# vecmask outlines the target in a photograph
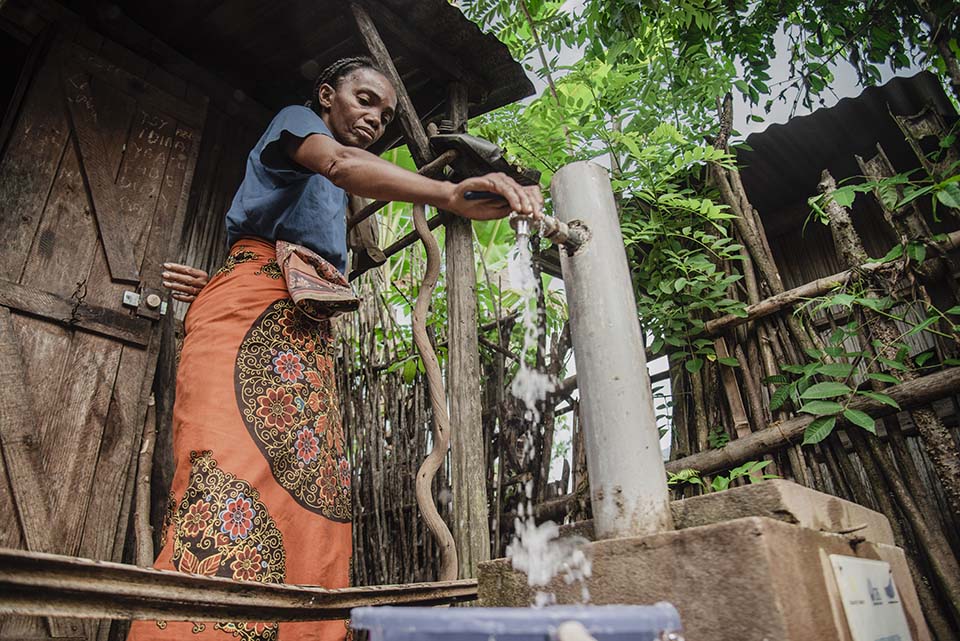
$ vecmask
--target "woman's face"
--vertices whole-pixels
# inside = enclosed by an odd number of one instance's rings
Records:
[[[324,108],[324,120],[337,140],[345,145],[366,149],[380,138],[395,114],[397,101],[396,92],[386,77],[378,71],[367,68],[359,68],[340,79],[336,88],[327,84],[321,85],[318,91],[318,101]]]

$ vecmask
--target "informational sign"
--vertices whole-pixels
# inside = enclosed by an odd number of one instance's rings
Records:
[[[912,641],[898,590],[895,584],[889,563],[880,561],[840,555],[829,555],[833,568],[847,622],[854,641]]]

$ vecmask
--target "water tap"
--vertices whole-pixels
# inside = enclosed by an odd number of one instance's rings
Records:
[[[520,214],[515,212],[510,215],[509,223],[511,227],[515,232],[518,237],[527,238],[532,234],[530,233],[538,228],[537,221],[535,221],[533,217]]]
[[[527,238],[534,232],[539,232],[542,236],[555,244],[563,246],[568,252],[573,253],[583,245],[588,239],[587,229],[575,222],[569,225],[551,216],[544,216],[537,221],[531,216],[512,213],[510,217],[510,224],[517,236]]]

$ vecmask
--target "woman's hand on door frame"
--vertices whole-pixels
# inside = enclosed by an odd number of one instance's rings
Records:
[[[163,263],[162,282],[164,287],[172,291],[172,298],[176,300],[189,303],[195,300],[197,296],[209,280],[209,275],[203,270],[177,263]]]

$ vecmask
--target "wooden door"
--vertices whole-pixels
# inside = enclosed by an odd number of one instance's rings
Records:
[[[135,467],[158,344],[160,264],[171,257],[179,237],[206,108],[162,92],[96,54],[68,41],[56,43],[33,79],[0,165],[0,523],[0,546],[120,561],[127,533]],[[97,623],[8,619],[0,624],[0,639],[43,636],[97,638]]]

